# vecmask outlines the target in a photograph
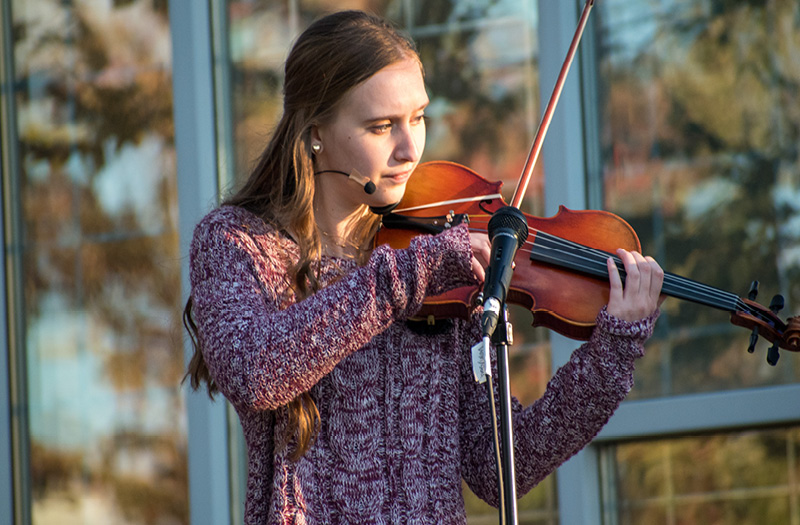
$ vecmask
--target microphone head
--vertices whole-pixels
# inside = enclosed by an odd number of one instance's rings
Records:
[[[369,178],[364,176],[358,171],[358,170],[354,169],[348,174],[348,178],[359,184],[363,186],[365,193],[372,195],[376,190],[376,186]]]
[[[494,212],[488,224],[488,236],[491,241],[499,230],[504,230],[508,231],[516,237],[519,249],[523,245],[528,236],[528,228],[527,221],[523,213],[517,208],[510,206],[506,206]]]

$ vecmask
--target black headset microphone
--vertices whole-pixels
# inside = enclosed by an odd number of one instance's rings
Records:
[[[349,177],[347,178],[362,186],[366,194],[372,195],[376,190],[375,184],[368,178],[362,175],[355,169],[349,173],[338,170],[326,170],[315,172],[315,175],[326,173],[332,173],[339,174]],[[370,210],[377,215],[383,216],[390,213],[399,205],[399,201],[395,203],[380,207],[370,206]]]
[[[368,178],[360,174],[357,170],[354,169],[349,173],[337,170],[326,170],[315,172],[315,174],[332,173],[340,174],[346,176],[351,180],[362,186],[366,194],[373,194],[376,190],[375,184]]]

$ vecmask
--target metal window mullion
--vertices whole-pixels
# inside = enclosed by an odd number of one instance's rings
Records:
[[[205,214],[217,203],[219,190],[215,112],[210,2],[194,2],[185,0],[170,3],[170,25],[173,54],[173,69],[174,115],[178,184],[180,249],[184,262],[182,266],[182,297],[188,297],[189,289],[188,253],[194,227]],[[189,487],[191,524],[232,523],[226,404],[221,398],[212,404],[204,392],[191,393],[187,390]],[[185,338],[186,362],[191,355],[191,343]]]
[[[229,29],[228,4],[227,0],[210,0],[210,15],[211,29],[210,40],[212,51],[214,118],[216,137],[217,166],[219,194],[223,194],[230,191],[235,183],[235,174],[236,162],[235,157],[232,106],[231,79],[230,71],[231,63],[228,39]]]
[[[760,428],[773,426],[796,425],[800,420],[800,405],[796,402],[800,397],[800,383],[791,385],[715,392],[636,401],[625,401],[595,439],[595,443],[695,433],[718,432],[741,428]]]
[[[12,7],[10,2],[3,2],[0,8],[0,95],[0,157],[2,161],[2,212],[0,219],[3,235],[3,256],[0,266],[2,281],[0,288],[2,295],[0,329],[3,333],[6,359],[0,360],[0,428],[8,430],[0,434],[0,464],[8,462],[9,468],[0,468],[0,521],[19,525],[31,523],[31,513],[29,431],[27,401],[27,382],[24,337],[25,330],[22,267],[22,241],[23,237],[20,204],[20,182],[21,172],[18,153],[19,143],[17,129]]]
[[[237,165],[234,144],[234,119],[232,103],[234,99],[232,88],[231,73],[232,62],[229,43],[230,29],[227,0],[210,0],[210,37],[212,57],[215,139],[217,158],[217,192],[220,200],[234,188],[236,181],[236,173]],[[247,446],[238,415],[229,404],[225,402],[227,414],[227,441],[230,506],[230,518],[232,524],[244,523],[243,512],[246,494],[247,472]]]
[[[555,214],[561,204],[573,209],[585,209],[587,205],[583,112],[580,59],[580,55],[570,71],[543,146],[542,156],[545,172],[545,215]],[[587,447],[559,468],[557,478],[560,523],[574,525],[596,525],[601,519],[598,455],[595,447]],[[542,112],[547,105],[577,25],[582,5],[576,1],[558,2],[540,0],[538,4],[538,20],[540,91]],[[551,342],[553,371],[568,361],[576,342],[552,333]],[[585,37],[580,46],[586,46]]]

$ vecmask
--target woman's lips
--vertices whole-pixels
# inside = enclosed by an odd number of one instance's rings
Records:
[[[382,177],[390,180],[396,184],[401,184],[407,182],[410,177],[413,170],[407,170],[399,173],[383,175]]]

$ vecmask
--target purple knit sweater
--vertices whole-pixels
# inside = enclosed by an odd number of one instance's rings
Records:
[[[299,256],[296,244],[249,212],[229,206],[211,212],[196,228],[191,248],[191,292],[204,358],[219,389],[238,412],[248,446],[249,462],[245,523],[350,524],[377,523],[464,524],[466,520],[461,488],[462,477],[477,495],[496,506],[497,486],[486,388],[473,381],[469,348],[480,339],[477,319],[455,321],[445,333],[427,336],[411,330],[404,321],[418,311],[424,297],[475,282],[470,268],[470,245],[466,227],[460,226],[436,236],[419,236],[404,250],[377,247],[364,267],[343,259],[323,258],[320,269],[325,289],[296,304],[285,275],[289,264]],[[574,352],[569,362],[555,374],[542,398],[526,409],[514,402],[518,494],[522,496],[594,437],[632,387],[634,359],[643,354],[643,342],[650,336],[657,313],[641,322],[627,323],[612,317],[602,310],[592,339]],[[319,409],[322,424],[316,442],[298,462],[288,460],[289,451],[276,446],[287,427],[286,403],[309,390]]]

